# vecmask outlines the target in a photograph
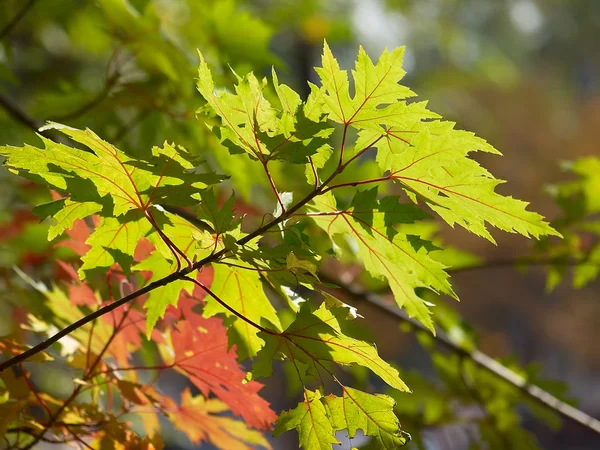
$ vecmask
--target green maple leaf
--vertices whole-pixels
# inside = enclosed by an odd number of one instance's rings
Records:
[[[127,215],[115,218],[111,217],[103,218],[101,223],[85,242],[92,247],[82,258],[83,264],[79,270],[80,277],[85,279],[85,273],[90,270],[108,268],[117,262],[128,275],[130,268],[133,262],[133,255],[141,237],[150,232],[152,226],[139,212],[133,211]]]
[[[382,171],[390,171],[390,177],[409,192],[416,194],[421,198],[450,225],[458,224],[475,234],[495,242],[486,227],[486,222],[504,231],[520,233],[526,236],[559,235],[540,215],[526,210],[527,203],[495,192],[496,186],[504,182],[495,178],[475,161],[467,157],[469,153],[477,151],[499,154],[499,152],[482,139],[469,132],[454,129],[454,124],[450,122],[433,121],[435,122],[418,123],[405,129],[389,128],[385,136],[374,145],[378,149],[377,159]]]
[[[309,206],[314,221],[333,238],[352,236],[358,248],[357,255],[371,275],[387,280],[399,306],[404,307],[410,316],[416,318],[434,332],[429,310],[424,300],[416,295],[415,289],[423,287],[455,296],[450,284],[443,265],[431,258],[425,248],[415,249],[410,238],[394,229],[393,225],[399,223],[411,223],[418,219],[427,218],[425,214],[412,205],[398,203],[398,197],[387,197],[377,201],[377,188],[357,193],[352,203],[352,207],[347,210],[338,210],[334,197],[331,193],[319,196]]]
[[[322,402],[322,397],[319,391],[313,392],[304,388],[304,401],[299,403],[297,407],[291,410],[282,412],[279,417],[273,434],[276,438],[284,432],[294,429],[298,430],[300,446],[306,450],[331,450],[333,444],[339,444],[339,442],[335,437],[332,425],[327,415],[326,409]]]
[[[360,129],[373,129],[379,132],[383,131],[381,125],[403,124],[408,117],[417,115],[417,109],[423,118],[439,117],[438,115],[413,106],[408,106],[403,100],[415,95],[410,89],[399,84],[405,73],[401,66],[405,48],[398,48],[391,52],[384,51],[375,65],[361,46],[353,73],[354,95],[350,96],[350,84],[347,71],[342,70],[325,41],[321,67],[316,69],[322,84],[321,89],[312,89],[310,102],[321,105],[320,111],[335,122]]]
[[[246,269],[219,264],[214,264],[214,279],[210,289],[214,294],[225,301],[228,305],[253,322],[278,332],[281,328],[281,324],[274,308],[264,292],[261,280],[260,273],[250,266]],[[237,317],[211,297],[207,296],[203,315],[208,318],[218,314],[223,314],[233,320],[230,330],[230,344],[237,344],[239,358],[244,359],[248,357],[254,357],[264,344],[263,340],[259,335],[259,330],[247,322]]]
[[[69,197],[38,207],[38,215],[51,218],[48,238],[53,239],[72,226],[75,220],[98,214],[105,217],[101,224],[86,242],[92,247],[82,259],[83,265],[79,271],[83,278],[86,272],[95,268],[108,268],[117,261],[127,273],[133,260],[133,253],[139,240],[148,234],[152,226],[150,220],[150,207],[160,202],[186,206],[196,205],[200,200],[200,193],[210,184],[217,183],[224,178],[213,173],[200,173],[194,163],[194,159],[182,148],[165,143],[163,147],[154,147],[149,161],[135,159],[100,138],[89,129],[80,130],[57,124],[52,124],[47,127],[58,130],[90,150],[81,150],[43,138],[44,149],[28,145],[19,148],[8,146],[0,147],[0,154],[7,157],[5,164],[12,171],[45,183],[52,188],[66,193]]]
[[[368,368],[393,388],[403,391],[410,391],[399,376],[398,371],[380,358],[374,345],[345,335],[342,330],[342,326],[349,318],[348,309],[341,307],[328,307],[327,303],[323,303],[317,310],[313,311],[310,303],[305,301],[295,319],[283,333],[276,333],[268,334],[262,331],[259,335],[265,340],[265,346],[260,350],[252,370],[252,377],[264,377],[272,375],[272,365],[274,360],[283,358],[288,360],[307,375],[312,377],[317,376],[324,369],[325,365],[333,362],[342,365],[358,365]],[[301,369],[300,362],[307,370]]]
[[[199,79],[197,87],[212,109],[221,120],[221,126],[214,130],[220,141],[233,154],[246,152],[249,156],[265,163],[272,159],[298,164],[304,164],[309,162],[308,158],[313,154],[326,153],[330,148],[326,141],[334,129],[321,120],[320,115],[316,117],[309,116],[310,111],[304,107],[298,94],[286,85],[280,84],[274,69],[272,73],[274,87],[281,106],[276,108],[266,99],[263,92],[267,84],[266,79],[258,80],[254,74],[250,73],[243,77],[238,77],[238,83],[235,87],[235,94],[225,90],[217,90],[209,68],[202,54],[200,55]]]
[[[222,205],[218,205],[218,201],[214,189],[206,189],[201,195],[201,200],[200,205],[195,209],[199,218],[204,220],[211,224],[213,229],[218,235],[234,229],[239,225],[240,220],[235,220],[235,197],[234,192]]]
[[[42,219],[51,218],[48,233],[48,240],[52,240],[64,233],[64,231],[73,227],[73,223],[78,219],[83,219],[101,211],[103,205],[93,202],[74,202],[68,198],[64,198],[44,204],[36,206],[32,212]]]
[[[177,306],[178,301],[181,293],[184,289],[188,293],[192,292],[194,287],[193,283],[187,280],[175,280],[150,292],[144,306],[146,310],[146,334],[149,339],[152,331],[159,319],[163,317],[169,305]],[[155,251],[147,258],[133,267],[137,271],[151,271],[152,275],[148,283],[158,280],[172,273],[174,267],[163,256],[159,251]]]
[[[163,210],[158,209],[153,215],[160,228],[169,238],[172,243],[185,254],[192,261],[201,259],[210,254],[215,247],[215,239],[212,233],[208,230],[202,230],[195,224],[190,222],[183,217]],[[166,245],[163,239],[155,231],[147,236],[150,241],[163,256],[166,259],[173,261],[174,257],[172,250]]]
[[[380,181],[392,180],[401,184],[414,200],[419,196],[450,225],[459,224],[474,233],[494,241],[485,226],[486,222],[503,230],[537,237],[551,234],[560,235],[537,214],[526,210],[527,203],[495,193],[494,189],[501,182],[467,156],[472,151],[498,152],[493,147],[471,133],[454,129],[454,124],[437,120],[440,116],[426,109],[426,102],[405,102],[415,94],[399,83],[405,73],[401,67],[403,49],[383,52],[376,64],[360,49],[353,75],[354,95],[350,96],[350,83],[347,71],[342,70],[325,42],[321,68],[316,69],[323,85],[319,88],[314,87],[306,104],[313,104],[314,114],[325,114],[330,120],[344,125],[344,141],[349,126],[359,130],[355,150],[362,151],[374,146],[378,151],[377,158],[381,171],[390,175],[381,177]]]
[[[396,449],[406,444],[408,436],[400,430],[400,424],[394,411],[395,401],[387,395],[366,393],[349,387],[343,386],[343,397],[330,395],[323,398],[327,412],[327,416],[334,430],[348,430],[348,438],[354,438],[358,429],[362,430],[365,435],[374,437],[371,444],[375,444],[375,448],[390,450]]]

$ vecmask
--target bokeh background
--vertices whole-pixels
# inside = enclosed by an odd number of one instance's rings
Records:
[[[131,153],[169,139],[199,151],[208,138],[194,112],[203,103],[194,89],[197,47],[241,72],[250,69],[267,75],[274,64],[283,80],[306,96],[307,80],[316,81],[312,67],[319,64],[323,38],[328,40],[343,67],[351,67],[360,43],[374,59],[383,49],[406,45],[405,83],[430,102],[430,108],[490,141],[506,156],[479,158],[497,177],[510,181],[499,190],[529,200],[535,210],[553,219],[559,212],[544,186],[569,178],[561,169],[561,162],[588,155],[600,155],[600,2],[595,0],[310,0],[203,1],[189,0],[0,0],[0,144],[38,143],[29,125],[51,120],[91,129]],[[502,263],[527,253],[529,244],[522,238],[496,233],[497,247],[462,231],[443,228],[444,241],[492,262],[481,268],[456,272],[452,278],[462,301],[455,306],[479,335],[479,348],[494,357],[513,357],[523,365],[536,361],[544,377],[564,381],[582,409],[600,418],[600,285],[598,280],[577,291],[564,282],[548,293],[544,267],[532,267],[524,273]],[[22,185],[3,171],[0,176],[0,268],[1,274],[0,313],[10,313],[18,299],[11,288],[13,264],[42,278],[51,278],[53,270],[40,264],[49,250],[44,227],[27,214],[30,206],[42,193]],[[430,363],[411,335],[391,332],[398,324],[376,310],[361,310],[381,352],[407,370],[430,371]],[[530,416],[524,423],[547,449],[600,449],[600,438],[570,423],[553,430]],[[459,430],[432,430],[427,449],[467,449],[469,445]],[[293,398],[287,396],[285,375],[269,382],[265,394],[278,410],[293,405]],[[242,165],[215,154],[211,156],[220,165],[228,164],[240,176],[253,176]],[[181,436],[171,432],[171,448],[191,448]],[[273,442],[275,448],[295,448],[294,435]],[[260,210],[269,195],[245,193]],[[180,389],[179,380],[162,379],[165,389]],[[26,14],[11,27],[11,20],[26,6]],[[11,321],[0,322],[2,334],[10,331]]]

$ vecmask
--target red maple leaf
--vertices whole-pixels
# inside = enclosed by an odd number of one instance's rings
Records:
[[[246,374],[240,367],[237,361],[235,346],[228,350],[228,342],[225,328],[219,318],[206,319],[196,313],[194,318],[180,321],[170,333],[170,339],[173,352],[172,356],[166,351],[162,352],[166,363],[187,376],[190,380],[207,398],[211,392],[228,405],[233,413],[243,418],[250,427],[261,429],[270,429],[277,417],[267,401],[258,395],[263,386],[255,381],[244,383]]]
[[[177,406],[170,398],[166,399],[169,411],[168,416],[176,427],[187,435],[191,442],[197,444],[203,441],[209,441],[219,449],[230,450],[251,450],[258,447],[270,449],[270,444],[260,432],[251,430],[242,422],[219,414],[227,411],[227,406],[217,399],[206,399],[201,396],[193,397],[187,388],[182,392],[181,405]]]
[[[87,283],[80,281],[77,273],[73,266],[57,259],[58,266],[65,272],[68,277],[69,282],[67,283],[68,287],[68,293],[71,303],[78,306],[87,306],[95,309],[99,303],[97,298],[94,292]]]

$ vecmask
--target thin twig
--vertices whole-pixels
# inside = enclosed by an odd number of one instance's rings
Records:
[[[309,161],[315,180],[315,188],[316,190],[319,186],[319,182],[318,173],[316,169],[316,167],[312,158],[312,156],[308,156]]]
[[[0,40],[1,40],[10,34],[10,33],[25,15],[34,5],[37,0],[29,0],[17,13],[10,22],[4,26],[0,32]]]
[[[569,267],[587,265],[598,266],[600,262],[590,261],[588,257],[573,259],[562,256],[560,257],[541,258],[531,257],[524,257],[500,259],[485,261],[480,264],[475,264],[456,267],[449,267],[446,271],[453,274],[473,271],[499,269],[513,267],[521,265],[543,267],[556,265],[557,266]]]
[[[51,134],[47,131],[39,131],[40,126],[42,126],[42,123],[32,118],[15,103],[9,98],[0,93],[0,105],[9,115],[13,120],[25,126],[33,131],[42,135],[46,137],[51,138]]]
[[[197,285],[215,300],[222,306],[237,317],[262,332],[273,335],[278,333],[274,332],[263,327],[240,313],[220,298],[206,286],[198,280],[190,277],[185,276],[184,279],[193,283]]]
[[[104,101],[108,96],[112,88],[116,82],[111,77],[105,84],[101,91],[93,98],[88,102],[82,105],[73,111],[62,115],[54,116],[48,119],[55,122],[63,122],[73,120],[78,118],[86,113],[90,111]]]
[[[283,202],[276,186],[270,172],[268,168],[268,164],[266,162],[262,164],[271,187],[276,197],[278,203],[282,211],[282,215],[285,211],[285,206]]]
[[[152,111],[149,109],[143,109],[130,120],[123,124],[121,128],[117,131],[111,142],[116,145],[118,143],[129,133],[135,129],[138,124],[146,118],[146,116]]]

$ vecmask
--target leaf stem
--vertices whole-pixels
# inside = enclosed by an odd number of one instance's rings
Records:
[[[327,187],[323,192],[324,193],[337,188],[350,186],[354,187],[360,185],[379,182],[387,181],[394,178],[391,173],[390,175],[383,177],[371,179],[352,182],[343,183]]]
[[[367,146],[365,147],[350,158],[346,163],[342,164],[342,168],[344,169],[353,161],[359,157],[371,148],[385,136],[386,135],[381,135]]]
[[[344,126],[343,131],[342,140],[340,148],[340,156],[337,169],[339,171],[343,170],[343,160],[345,145],[348,127],[350,123],[345,123]]]
[[[171,240],[160,228],[154,218],[152,214],[149,210],[145,210],[144,213],[146,217],[150,222],[161,238],[174,255],[176,260],[177,266],[177,271],[181,271],[181,263],[178,254],[182,256],[190,268],[193,264],[187,255],[180,249]]]
[[[239,312],[233,308],[220,298],[199,280],[186,276],[182,278],[186,280],[192,282],[198,286],[202,289],[222,306],[236,316],[252,326],[265,333],[271,335],[279,335],[279,333],[269,330],[256,323]]]
[[[317,172],[315,165],[313,161],[312,156],[308,156],[309,161],[315,180],[315,189],[318,189],[319,185],[318,173]]]
[[[282,214],[285,213],[285,207],[278,191],[270,172],[268,168],[268,164],[267,162],[263,162],[261,161],[266,174],[272,189],[275,194],[277,200],[282,210]]]

